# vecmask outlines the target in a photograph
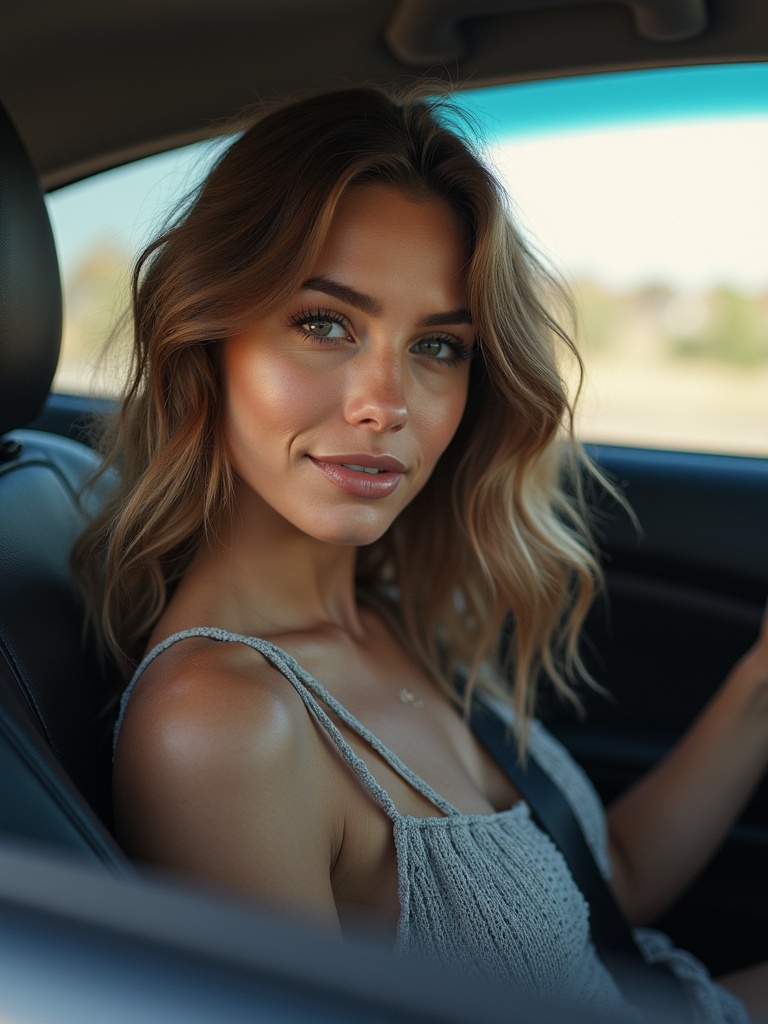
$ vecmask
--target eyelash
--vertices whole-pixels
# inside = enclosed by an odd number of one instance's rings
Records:
[[[352,332],[351,325],[346,317],[333,311],[325,309],[318,309],[308,310],[305,309],[289,317],[289,326],[296,328],[303,337],[310,337],[321,343],[333,344],[341,339],[333,338],[326,339],[319,335],[311,334],[303,328],[309,323],[316,322],[334,323],[342,326],[351,336]],[[424,338],[419,341],[438,341],[449,347],[454,355],[448,359],[421,353],[423,357],[434,363],[445,365],[454,365],[459,362],[472,359],[475,353],[475,346],[468,347],[450,335],[440,334],[435,334]]]

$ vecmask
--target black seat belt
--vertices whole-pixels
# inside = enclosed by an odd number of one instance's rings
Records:
[[[527,803],[533,817],[560,850],[590,908],[590,930],[595,947],[626,999],[645,1012],[650,1021],[692,1021],[692,1009],[679,979],[663,964],[649,965],[635,940],[625,918],[599,869],[579,823],[568,800],[528,750],[525,765],[521,765],[510,727],[480,697],[475,696],[472,702],[470,720],[473,731],[503,769]]]

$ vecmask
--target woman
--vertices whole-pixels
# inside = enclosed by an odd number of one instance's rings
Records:
[[[350,89],[284,106],[256,121],[229,150],[174,225],[141,256],[134,285],[135,364],[108,460],[121,475],[113,500],[83,538],[76,554],[103,640],[129,673],[148,651],[125,694],[116,732],[115,811],[118,833],[128,852],[344,929],[359,918],[376,922],[401,949],[511,980],[530,989],[620,1009],[621,995],[589,942],[588,907],[558,853],[533,824],[513,785],[473,736],[461,712],[474,687],[514,704],[518,738],[544,764],[571,801],[620,904],[636,925],[652,920],[673,901],[718,843],[765,769],[768,752],[768,639],[765,632],[670,759],[611,809],[607,829],[594,792],[567,756],[531,718],[540,675],[567,696],[579,666],[577,634],[599,579],[578,484],[584,461],[571,437],[571,408],[558,371],[558,350],[571,345],[544,306],[554,289],[513,227],[500,189],[450,120],[450,110],[413,94],[399,102],[374,89]],[[641,933],[650,956],[673,963],[702,1021],[746,1021],[744,1006],[656,933]],[[514,624],[507,667],[497,664],[498,637],[510,613]],[[759,971],[733,985],[768,991]],[[452,683],[458,669],[469,682],[462,695]]]

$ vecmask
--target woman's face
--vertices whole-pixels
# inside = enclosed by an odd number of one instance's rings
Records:
[[[424,485],[459,424],[465,406],[474,336],[465,295],[465,265],[469,255],[454,211],[442,200],[415,201],[389,187],[374,184],[356,187],[341,200],[323,251],[308,277],[281,309],[253,322],[248,330],[222,343],[225,434],[233,467],[240,478],[238,508],[274,518],[280,525],[328,542],[347,545],[368,544],[379,538]]]

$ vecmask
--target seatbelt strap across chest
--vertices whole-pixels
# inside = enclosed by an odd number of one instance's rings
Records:
[[[667,1011],[664,1015],[670,1021],[691,1021],[691,1008],[680,981],[666,966],[649,964],[637,944],[626,920],[598,867],[580,824],[568,800],[531,753],[527,752],[524,767],[521,763],[511,727],[477,695],[472,701],[470,723],[475,734],[503,769],[527,803],[533,817],[559,849],[590,907],[590,930],[595,947],[626,998],[641,1009],[658,1014],[660,1008]]]

